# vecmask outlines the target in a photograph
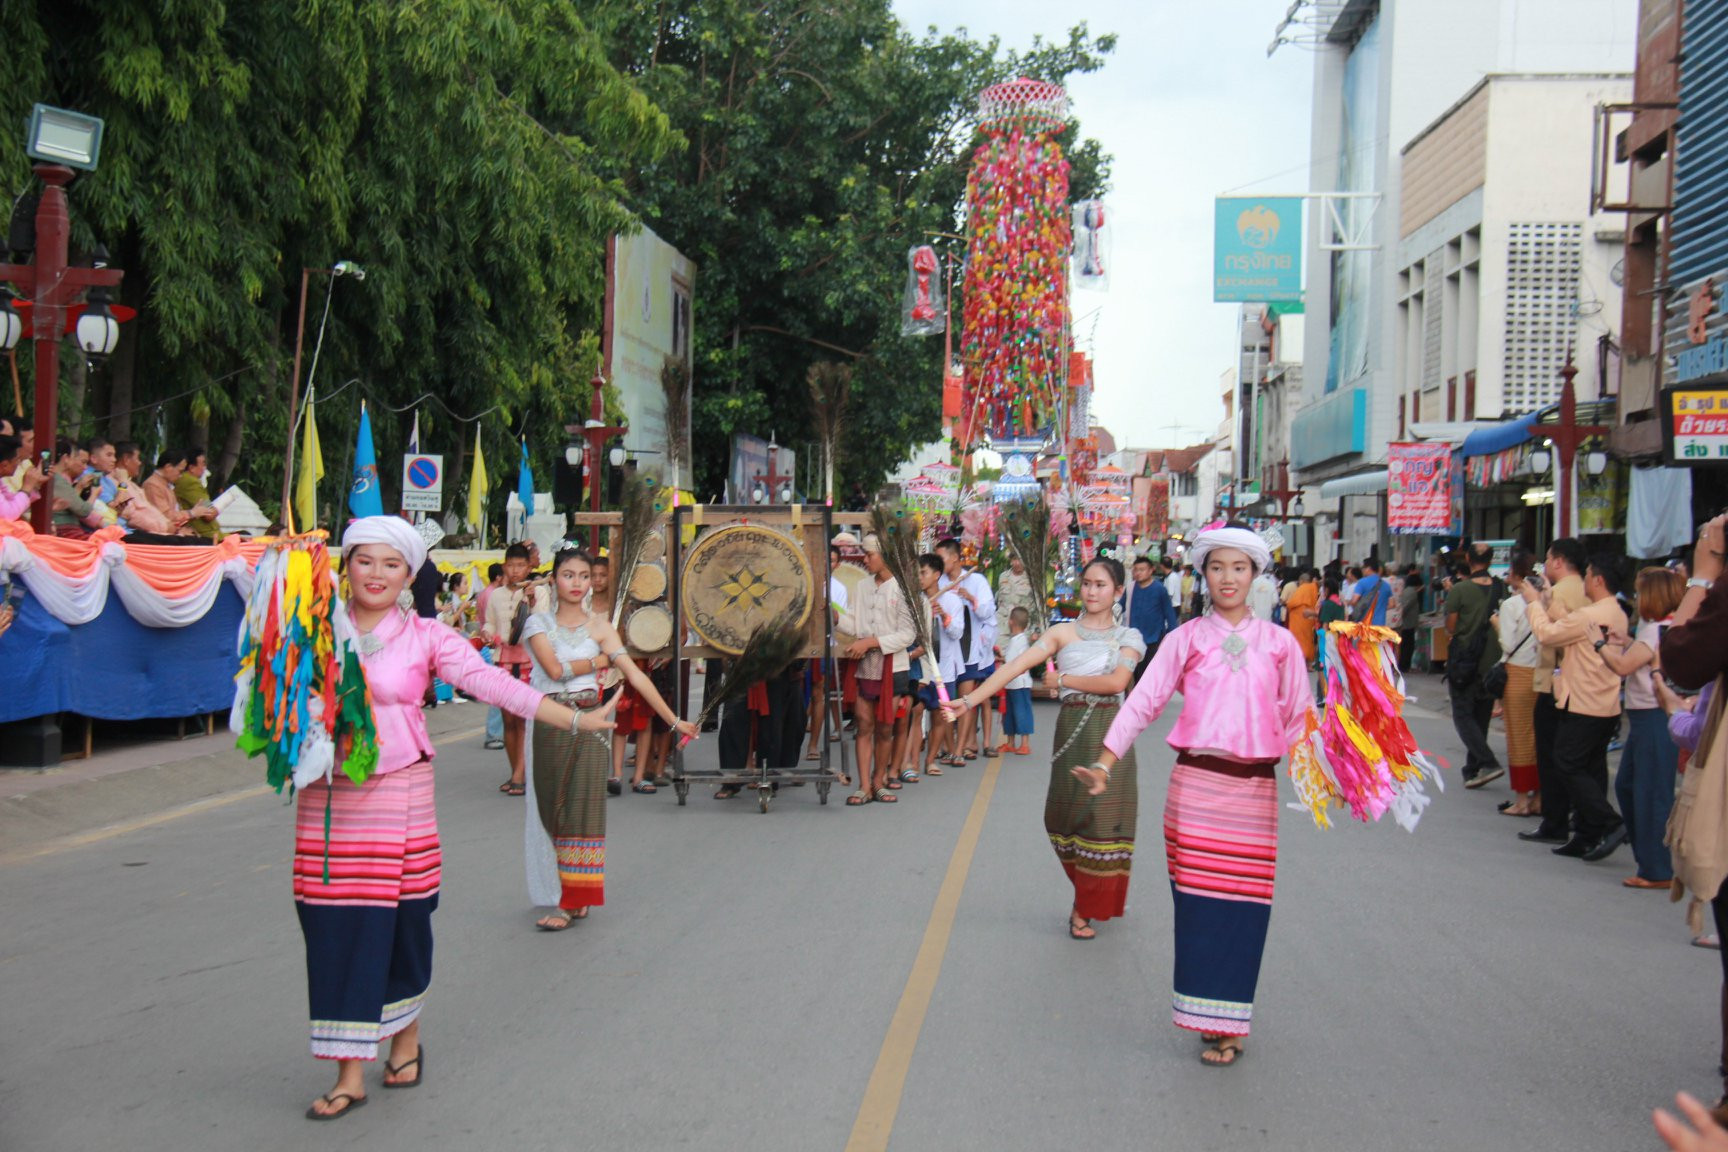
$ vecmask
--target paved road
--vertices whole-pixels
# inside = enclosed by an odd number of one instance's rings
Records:
[[[1046,761],[1011,757],[910,786],[898,807],[818,807],[813,789],[788,790],[767,817],[747,800],[628,796],[612,802],[607,906],[567,934],[534,933],[521,879],[521,806],[495,792],[500,760],[472,734],[446,739],[438,762],[446,867],[433,994],[425,1018],[427,1085],[414,1093],[374,1092],[370,1107],[337,1125],[311,1127],[299,1113],[330,1079],[305,1053],[303,957],[287,887],[292,817],[276,798],[247,791],[149,827],[6,862],[0,900],[0,1150],[359,1148],[907,1150],[1061,1148],[1498,1150],[1655,1148],[1647,1111],[1681,1087],[1708,1093],[1715,1068],[1717,956],[1691,947],[1679,915],[1662,895],[1621,889],[1627,856],[1590,867],[1517,842],[1493,804],[1505,791],[1447,792],[1413,837],[1389,826],[1316,832],[1299,813],[1285,812],[1279,892],[1249,1055],[1231,1072],[1201,1067],[1197,1041],[1169,1026],[1170,912],[1156,832],[1167,763],[1160,724],[1142,740],[1145,833],[1131,914],[1083,945],[1065,938],[1066,884],[1040,833]],[[1419,737],[1446,756],[1457,754],[1448,725],[1431,714],[1415,720]],[[1047,757],[1054,706],[1039,704],[1037,751]]]

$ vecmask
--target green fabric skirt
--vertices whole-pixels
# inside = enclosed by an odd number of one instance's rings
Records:
[[[1118,704],[1062,703],[1054,734],[1054,747],[1059,751],[1052,765],[1045,811],[1045,827],[1056,854],[1074,887],[1074,910],[1084,920],[1106,920],[1125,913],[1136,830],[1138,802],[1136,758],[1132,747],[1113,768],[1106,792],[1095,797],[1088,794],[1085,784],[1072,776],[1070,769],[1091,764],[1099,757],[1105,737],[1120,708]]]

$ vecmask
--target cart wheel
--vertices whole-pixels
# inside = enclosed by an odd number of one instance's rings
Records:
[[[680,777],[675,780],[675,789],[679,806],[686,806],[690,788],[690,784],[688,778]]]
[[[831,788],[831,782],[826,780],[816,783],[819,798],[820,805],[827,805]]]
[[[769,812],[770,807],[773,795],[772,791],[766,788],[761,788],[758,793],[759,805],[760,812],[764,814]]]

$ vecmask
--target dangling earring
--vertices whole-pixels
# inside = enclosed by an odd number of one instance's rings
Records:
[[[396,601],[397,607],[404,612],[408,612],[412,610],[415,602],[412,592],[405,587],[399,594]]]

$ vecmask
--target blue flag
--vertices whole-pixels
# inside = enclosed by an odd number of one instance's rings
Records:
[[[379,516],[384,515],[372,432],[369,414],[363,401],[356,446],[351,485],[348,501],[349,508],[356,517]]]
[[[525,438],[521,441],[521,454],[518,483],[518,498],[524,506],[524,515],[531,515],[535,512],[534,499],[534,485]]]

